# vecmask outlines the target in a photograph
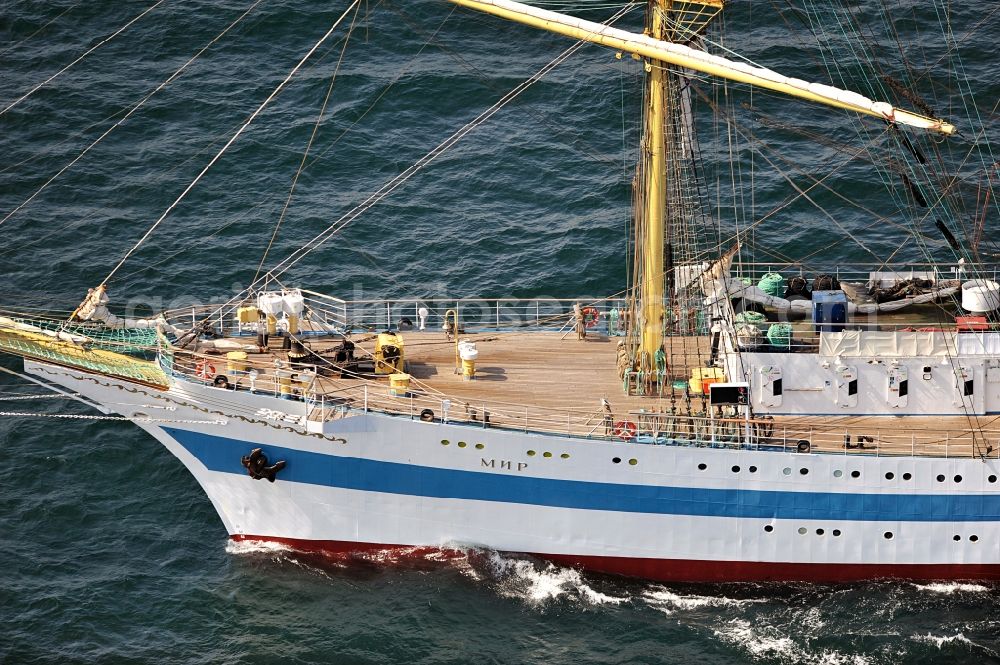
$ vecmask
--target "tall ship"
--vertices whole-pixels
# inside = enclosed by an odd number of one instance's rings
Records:
[[[940,117],[918,94],[893,77],[863,83],[882,97],[784,75],[726,49],[716,38],[723,0],[648,0],[642,33],[614,27],[635,2],[601,23],[508,0],[453,0],[455,5],[569,38],[559,63],[586,42],[603,45],[611,57],[639,62],[644,72],[641,143],[635,177],[627,284],[620,293],[597,299],[346,300],[285,282],[287,271],[464,135],[471,123],[286,258],[270,267],[227,302],[166,311],[149,318],[128,318],[112,312],[109,282],[131,251],[74,311],[51,317],[5,309],[0,320],[0,350],[23,358],[24,378],[140,428],[164,445],[196,478],[234,541],[270,541],[306,551],[341,553],[403,548],[484,548],[530,555],[581,569],[667,581],[803,581],[1000,579],[1000,282],[981,240],[998,210],[992,178],[981,178],[977,204],[970,209],[942,166],[938,146],[964,135],[977,159],[991,153],[982,121]],[[824,264],[821,259],[758,262],[755,219],[723,237],[711,221],[726,214],[708,195],[697,126],[700,109],[724,113],[712,91],[726,84],[789,98],[787,124],[812,126],[813,141],[834,141],[823,133],[824,117],[853,116],[861,128],[852,150],[874,156],[873,171],[894,179],[920,224],[880,224],[929,258],[903,264],[889,256],[868,266]],[[138,242],[140,246],[257,116],[255,112]],[[816,226],[841,229],[831,194]],[[826,192],[822,177],[804,188],[788,180],[806,200]],[[354,1],[324,38],[358,9]],[[996,174],[995,163],[984,162],[978,174]]]

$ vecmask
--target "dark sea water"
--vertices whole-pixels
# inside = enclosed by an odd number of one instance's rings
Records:
[[[973,584],[915,584],[670,586],[589,575],[520,557],[477,551],[448,556],[415,552],[360,559],[322,559],[284,550],[231,545],[209,502],[179,462],[128,423],[2,416],[0,425],[0,662],[329,663],[968,663],[1000,662],[1000,589]],[[641,90],[641,64],[588,46],[287,274],[287,282],[346,297],[578,296],[613,293],[626,287],[627,225]],[[250,15],[0,228],[4,307],[69,310],[106,275],[336,18],[346,4],[263,0]],[[351,36],[328,107],[267,264],[275,264],[557,55],[570,42],[432,1],[367,1]],[[802,3],[733,1],[726,12],[727,46],[780,71],[820,81],[854,82],[868,95],[875,70],[903,78],[905,55],[921,98],[961,127],[964,135],[944,143],[915,138],[929,154],[940,150],[974,203],[994,156],[962,160],[983,126],[996,145],[1000,74],[996,68],[997,4],[882,0]],[[917,217],[899,184],[877,168],[882,151],[844,165],[839,142],[855,149],[883,130],[815,107],[730,88],[733,112],[752,135],[732,148],[738,166],[731,170],[724,126],[709,130],[703,144],[710,205],[725,238],[795,193],[750,147],[762,148],[794,180],[835,171],[828,182],[871,213],[815,192],[836,224],[799,199],[756,230],[759,261],[823,251],[827,265],[897,254],[902,259],[951,258],[940,236],[931,236],[925,253],[871,214],[906,225]],[[116,275],[109,286],[116,303],[141,311],[226,298],[251,280],[286,198],[339,58],[343,30],[330,40]],[[246,9],[250,3],[168,0],[0,118],[0,216],[5,216]],[[6,106],[154,3],[2,0],[0,4],[0,103]],[[85,414],[80,405],[60,399],[8,400],[39,391],[17,378],[1,376],[0,411]],[[842,55],[858,44],[836,19],[849,4],[875,54],[867,72]],[[987,255],[998,231],[995,205],[986,214],[981,250]],[[587,17],[601,20],[613,10],[591,1]],[[885,11],[893,14],[899,46],[884,29]],[[948,221],[974,232],[972,213]],[[736,174],[741,194],[717,178]],[[959,48],[949,48],[941,26],[950,28]],[[19,370],[20,362],[4,357],[1,367]],[[552,3],[577,12],[584,3]],[[622,24],[638,25],[638,11]]]

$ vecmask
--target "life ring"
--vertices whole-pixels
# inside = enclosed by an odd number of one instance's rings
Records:
[[[216,376],[217,371],[214,365],[205,360],[200,360],[197,364],[195,368],[196,375],[201,377],[210,379]]]
[[[227,377],[223,375],[216,375],[213,381],[213,385],[219,388],[226,389],[230,389],[230,384]]]
[[[811,448],[810,442],[805,440],[799,440],[797,444],[797,452],[802,453],[810,453]]]
[[[637,436],[638,428],[635,422],[624,420],[626,421],[619,421],[614,424],[613,431],[614,435],[625,441],[631,441]]]
[[[434,412],[428,408],[424,408],[420,413],[419,417],[421,421],[426,422],[434,422]]]
[[[584,307],[581,311],[583,318],[584,324],[586,328],[592,328],[597,325],[601,316],[599,310],[593,307]]]

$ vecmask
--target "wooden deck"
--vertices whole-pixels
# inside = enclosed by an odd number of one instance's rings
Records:
[[[687,396],[683,390],[667,390],[663,396],[626,396],[616,365],[618,339],[595,335],[579,341],[574,333],[525,332],[462,335],[477,344],[476,380],[464,380],[455,370],[455,342],[447,340],[442,332],[403,332],[407,370],[412,377],[410,394],[405,398],[389,396],[387,379],[317,378],[312,391],[358,406],[362,397],[369,408],[415,416],[428,407],[440,416],[444,399],[450,402],[449,420],[482,422],[483,410],[490,412],[490,426],[595,437],[614,436],[608,422],[631,421],[637,423],[640,434],[655,438],[703,438],[714,432],[724,441],[736,442],[745,430],[742,422],[722,419],[709,424],[705,400],[700,396]],[[812,450],[858,454],[1000,457],[1000,416],[931,418],[781,416],[753,428],[757,443],[795,448],[800,440],[810,441]],[[704,366],[710,354],[708,337],[672,338],[670,382],[686,380],[693,366]],[[258,386],[267,386],[275,360],[288,360],[277,339],[267,354],[250,354],[250,363],[262,370]],[[370,335],[356,337],[356,357],[369,357],[375,344]],[[340,340],[313,339],[309,346],[318,353],[333,347]],[[610,405],[610,415],[602,405],[605,398]]]

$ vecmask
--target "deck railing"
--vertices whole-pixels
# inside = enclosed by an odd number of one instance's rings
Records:
[[[812,287],[812,278],[825,274],[850,283],[869,285],[874,272],[883,279],[910,279],[915,278],[941,280],[965,280],[981,278],[996,280],[1000,274],[1000,265],[993,263],[988,264],[980,263],[932,263],[920,262],[879,265],[855,263],[842,263],[831,265],[821,263],[771,262],[743,262],[735,260],[730,273],[733,277],[752,279],[754,284],[767,273],[780,273],[787,279],[794,276],[806,278]]]
[[[574,305],[592,308],[597,314],[591,329],[604,334],[615,331],[609,328],[611,310],[623,310],[627,303],[621,298],[588,298],[572,299],[538,298],[529,299],[497,298],[362,300],[348,301],[307,290],[302,290],[307,310],[304,323],[305,329],[317,332],[352,332],[394,330],[418,330],[423,319],[425,330],[442,330],[446,311],[457,310],[460,327],[469,332],[515,330],[566,331],[573,327]],[[224,335],[256,334],[257,323],[238,325],[236,321],[237,306],[203,305],[165,311],[166,320],[180,328],[186,328],[206,319]]]
[[[849,455],[978,457],[1000,459],[1000,430],[982,431],[971,427],[958,431],[896,427],[883,430],[860,426],[823,426],[777,421],[766,418],[745,419],[731,412],[723,416],[676,414],[653,411],[581,410],[551,408],[490,401],[465,400],[434,393],[417,386],[402,396],[391,395],[387,384],[365,379],[341,379],[349,385],[332,384],[312,367],[294,370],[262,362],[249,362],[246,371],[232,373],[218,356],[207,356],[177,349],[165,349],[160,356],[160,368],[179,379],[201,383],[225,391],[247,391],[287,399],[290,413],[300,414],[296,423],[301,429],[369,411],[414,420],[426,419],[471,428],[487,428],[566,437],[573,440],[625,441],[648,445],[675,445],[835,453]],[[539,456],[548,453],[571,454],[571,447],[561,451],[537,450]],[[468,445],[475,445],[475,433],[470,431]],[[257,373],[251,382],[248,372],[252,369]],[[253,416],[252,409],[242,415]]]

